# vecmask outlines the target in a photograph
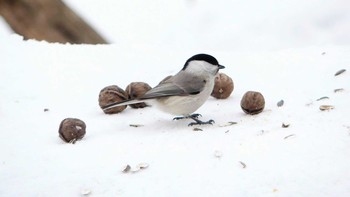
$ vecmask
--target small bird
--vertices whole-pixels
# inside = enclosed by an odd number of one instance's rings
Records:
[[[180,115],[183,117],[175,117],[174,120],[189,118],[193,119],[195,122],[190,123],[189,126],[207,124],[213,124],[214,120],[211,120],[204,122],[198,119],[201,114],[191,114],[203,105],[213,91],[215,81],[215,77],[219,70],[225,68],[224,66],[220,65],[218,61],[212,56],[207,54],[197,54],[188,59],[182,69],[175,75],[167,78],[156,86],[145,93],[143,96],[136,98],[114,103],[108,105],[102,108],[105,110],[120,106],[145,102],[153,104],[163,111],[175,115]]]

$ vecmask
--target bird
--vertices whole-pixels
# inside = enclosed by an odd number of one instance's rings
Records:
[[[215,78],[220,69],[224,69],[226,67],[219,64],[216,58],[208,54],[200,53],[202,54],[197,54],[189,58],[185,63],[183,67],[177,74],[167,77],[156,86],[147,91],[145,94],[140,97],[118,102],[112,103],[102,107],[103,110],[107,110],[115,107],[144,102],[154,105],[162,111],[178,116],[173,119],[175,120],[189,118],[193,120],[188,126],[209,124],[213,124],[215,120],[203,121],[199,120],[200,114],[194,112],[204,104],[212,92],[215,84]]]

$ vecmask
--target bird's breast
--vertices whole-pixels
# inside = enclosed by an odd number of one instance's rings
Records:
[[[197,94],[184,96],[173,96],[162,98],[157,99],[156,106],[161,110],[168,113],[175,115],[184,115],[184,116],[192,114],[194,112],[203,105],[210,95],[213,89],[214,85],[214,79],[205,79],[205,85],[202,91]]]

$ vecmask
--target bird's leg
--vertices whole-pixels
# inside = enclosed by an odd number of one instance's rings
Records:
[[[172,119],[175,120],[187,119],[189,118],[194,119],[192,118],[199,119],[197,118],[203,115],[200,114],[192,114],[192,115],[180,117],[176,117]]]
[[[192,119],[195,118],[193,119],[198,119],[198,117],[202,117],[202,115],[197,113],[195,114],[193,114],[187,117]]]

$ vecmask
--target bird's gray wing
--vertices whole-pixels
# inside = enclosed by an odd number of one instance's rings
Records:
[[[200,93],[203,89],[205,85],[206,81],[200,78],[186,73],[182,71],[181,70],[178,74],[162,82],[158,85],[147,92],[140,98],[138,99],[141,100],[155,98],[170,96],[179,96],[194,95]]]
[[[173,84],[172,82],[163,82],[158,85],[147,92],[141,97],[122,101],[113,103],[107,105],[102,108],[103,110],[107,110],[116,107],[126,105],[139,103],[144,102],[144,100],[169,96],[180,96],[189,95],[185,91],[178,86]]]
[[[177,75],[170,77],[159,84],[144,94],[142,97],[113,103],[103,107],[103,110],[107,110],[119,106],[143,102],[148,99],[158,98],[170,96],[181,96],[194,95],[200,93],[203,89],[205,85],[206,81],[201,78],[192,75],[181,71]]]

